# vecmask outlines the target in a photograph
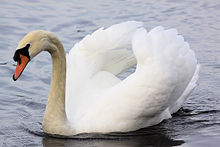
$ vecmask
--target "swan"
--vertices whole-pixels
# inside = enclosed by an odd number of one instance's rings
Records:
[[[113,25],[106,29],[101,28],[83,38],[80,42],[76,43],[67,55],[61,42],[53,33],[41,30],[37,30],[30,32],[20,41],[13,57],[17,64],[13,77],[16,81],[22,73],[27,64],[38,54],[42,51],[48,51],[52,58],[52,71],[51,86],[42,125],[43,131],[48,134],[61,135],[68,136],[83,133],[96,133],[125,132],[132,131],[157,124],[166,119],[171,118],[171,114],[177,112],[192,91],[196,87],[199,74],[199,66],[194,51],[190,49],[188,44],[181,35],[179,35],[176,29],[170,29],[166,30],[161,26],[156,27],[148,32],[143,26],[143,22],[129,21]],[[119,79],[117,75],[136,65],[135,72],[131,74],[123,80]]]

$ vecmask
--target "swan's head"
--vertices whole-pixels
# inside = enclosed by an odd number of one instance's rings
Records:
[[[35,30],[37,31],[33,31],[24,36],[24,37],[19,43],[16,51],[13,58],[17,63],[16,69],[13,76],[13,80],[16,81],[22,73],[24,69],[31,59],[32,59],[43,50],[49,49],[51,45],[50,40],[48,37],[49,32],[42,31],[40,30]]]

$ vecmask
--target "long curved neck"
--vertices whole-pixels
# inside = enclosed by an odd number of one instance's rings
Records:
[[[66,116],[65,107],[65,95],[66,75],[66,61],[65,52],[63,46],[59,40],[59,39],[52,35],[49,39],[52,44],[54,44],[49,47],[51,48],[46,49],[51,55],[53,64],[52,73],[51,86],[48,98],[48,100],[44,116],[43,125],[43,129],[45,133],[54,134],[67,135],[71,134],[70,130]]]

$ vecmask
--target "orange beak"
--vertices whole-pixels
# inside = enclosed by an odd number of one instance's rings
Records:
[[[21,54],[19,55],[20,57],[20,61],[17,61],[17,64],[16,69],[13,76],[13,80],[16,81],[22,73],[24,69],[28,63],[30,59],[27,57]]]

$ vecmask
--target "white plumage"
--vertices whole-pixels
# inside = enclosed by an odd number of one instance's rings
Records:
[[[155,28],[148,32],[143,28],[143,23],[131,21],[114,25],[106,29],[100,28],[92,34],[87,36],[73,47],[67,56],[66,91],[66,111],[69,122],[76,133],[91,132],[107,132],[130,131],[157,124],[163,120],[171,117],[171,114],[178,110],[196,85],[196,82],[198,78],[199,68],[194,52],[189,47],[188,43],[184,41],[183,37],[179,35],[176,29],[172,29],[166,30],[160,26]],[[136,71],[123,80],[120,80],[117,75],[137,64]]]

